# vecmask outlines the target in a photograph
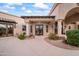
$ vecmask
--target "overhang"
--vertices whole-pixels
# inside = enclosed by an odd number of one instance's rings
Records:
[[[8,19],[0,17],[0,22],[12,23],[16,23],[14,20],[10,19]]]
[[[56,20],[54,20],[55,16],[22,16],[23,19],[25,19],[25,22],[35,23],[39,22],[48,23],[52,23]]]

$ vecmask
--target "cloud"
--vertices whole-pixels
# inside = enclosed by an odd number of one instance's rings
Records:
[[[25,7],[20,8],[24,11],[25,9],[26,11],[26,7]]]
[[[0,10],[1,12],[5,12],[8,13],[8,10]]]
[[[34,12],[39,13],[43,12],[41,11],[35,10],[37,11]]]
[[[20,6],[24,4],[22,3],[8,3],[8,5],[19,5]]]
[[[50,6],[47,2],[47,4],[43,3],[37,3],[39,4],[35,3],[31,4],[31,3],[26,4],[20,3],[22,4],[18,3],[20,4],[16,3],[6,3],[2,5],[0,5],[0,11],[5,12],[11,13],[17,15],[47,15],[49,10],[50,10],[50,7],[51,3]],[[18,9],[17,10],[17,8],[18,8]]]
[[[48,9],[49,8],[47,4],[41,3],[35,3],[34,6],[35,7],[43,9]]]
[[[5,10],[6,8],[9,9],[15,9],[15,7],[14,6],[6,5],[4,6]]]
[[[20,6],[24,4],[22,3],[8,3],[3,6],[1,7],[4,9],[15,9],[17,4],[18,5]]]
[[[32,11],[31,10],[27,10],[24,12],[28,13],[32,13]]]
[[[26,13],[31,13],[33,12],[29,9],[30,10],[25,9],[27,8],[23,6],[21,9]]]

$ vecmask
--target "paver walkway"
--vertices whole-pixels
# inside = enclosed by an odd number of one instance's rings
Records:
[[[35,37],[35,39],[31,39],[27,40],[29,39],[24,40],[20,40],[15,37],[8,37],[0,38],[0,55],[3,56],[1,55],[5,56],[8,55],[8,56],[12,55],[13,56],[22,56],[20,55],[25,56],[48,56],[61,55],[79,55],[79,50],[70,50],[59,48],[55,46],[53,46],[45,41],[44,39],[45,38],[41,36],[39,37]]]

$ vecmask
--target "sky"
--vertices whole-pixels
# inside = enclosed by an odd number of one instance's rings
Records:
[[[0,12],[3,12],[11,14],[18,16],[47,16],[49,12],[53,6],[53,3],[0,3]]]

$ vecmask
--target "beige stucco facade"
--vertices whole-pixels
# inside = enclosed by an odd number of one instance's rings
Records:
[[[56,3],[58,4],[54,4],[54,6],[51,10],[49,14],[49,16],[55,16],[55,20],[58,24],[56,25],[58,25],[57,32],[59,33],[56,33],[60,36],[64,35],[66,32],[66,31],[75,29],[79,29],[79,4],[77,3]]]
[[[55,18],[58,19],[64,19],[67,14],[70,10],[74,8],[79,7],[78,4],[74,3],[60,3],[56,4],[58,6],[52,8],[56,8],[55,9],[50,11],[49,15],[57,17]]]

